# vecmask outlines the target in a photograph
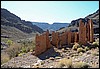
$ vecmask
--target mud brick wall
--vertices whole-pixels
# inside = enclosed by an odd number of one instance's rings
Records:
[[[41,34],[43,35],[38,36],[40,35],[36,35],[36,44],[35,51],[35,55],[38,55],[44,52],[44,50],[45,52],[47,47],[46,46],[46,34]]]
[[[78,44],[79,38],[79,33],[78,32],[74,32],[74,36],[75,36],[74,42],[77,42]]]
[[[90,32],[90,42],[91,42],[95,41],[93,39],[94,30],[93,32],[93,23],[92,19],[89,20]]]
[[[83,37],[83,41],[82,44],[86,44],[87,43],[86,34],[86,26],[84,24],[83,31],[83,35],[85,35],[81,37]]]
[[[60,41],[60,46],[66,45],[67,43],[67,33],[65,31],[63,34],[62,33],[60,37],[59,35]]]
[[[83,20],[80,20],[79,25],[79,43],[81,44],[85,44],[86,42],[86,28],[83,22],[81,21]]]
[[[67,44],[70,45],[71,41],[71,33],[73,32],[68,31],[67,33],[67,37],[68,41],[67,39]]]
[[[52,39],[51,44],[55,46],[56,44],[56,40],[55,35],[56,37],[54,30],[52,33]]]
[[[89,23],[86,23],[86,35],[87,41],[90,41],[90,27]]]
[[[49,35],[49,31],[47,29],[46,34],[46,45],[47,49],[51,48],[51,45]]]
[[[75,32],[71,32],[71,43],[74,43],[75,37]]]
[[[58,49],[59,39],[59,33],[58,32],[54,32],[53,30],[52,35],[52,43],[51,41],[52,45],[53,45],[57,47]]]

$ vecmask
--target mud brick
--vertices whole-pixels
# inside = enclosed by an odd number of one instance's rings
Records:
[[[78,42],[78,35],[79,37],[78,32],[74,32],[74,36],[75,36],[74,42]]]
[[[86,23],[86,35],[87,41],[90,41],[90,27],[89,23]]]
[[[35,55],[38,55],[44,52],[45,50],[46,52],[46,34],[41,34],[43,35],[38,36],[40,35],[36,35],[36,44],[35,51]]]
[[[49,31],[47,29],[46,34],[46,43],[47,49],[51,48],[50,40],[49,35]]]
[[[79,25],[79,43],[81,44],[85,44],[86,42],[86,27],[82,21],[83,20],[80,20]]]
[[[52,45],[53,45],[57,47],[58,49],[59,39],[59,33],[57,31],[56,34],[53,30],[52,35],[52,43],[51,41]]]
[[[93,32],[93,23],[92,19],[89,20],[90,32],[90,42],[91,42],[95,41],[93,39],[94,30]]]
[[[71,32],[71,43],[74,43],[75,37],[75,32]]]
[[[59,36],[60,40],[60,45],[62,46],[67,44],[67,35],[65,31],[63,34],[61,34],[60,38]]]
[[[83,37],[83,41],[82,44],[86,44],[87,43],[86,34],[86,26],[84,24],[83,31],[83,35],[85,35],[81,37]]]
[[[67,33],[67,40],[68,38],[67,42],[69,46],[71,42],[71,32],[69,30]]]

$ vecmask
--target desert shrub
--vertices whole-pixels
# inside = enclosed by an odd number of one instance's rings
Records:
[[[24,39],[24,42],[23,40],[21,44],[25,51],[25,52],[29,52],[30,50],[34,50],[35,46],[35,43],[32,41],[27,40],[26,42]]]
[[[6,53],[1,53],[1,64],[5,63],[10,60],[10,58],[8,54]]]
[[[21,56],[26,53],[19,53],[18,56]]]
[[[21,46],[15,43],[13,45],[6,49],[7,54],[11,57],[10,58],[14,57],[18,55],[19,52],[20,54]]]
[[[59,68],[61,68],[65,66],[69,67],[67,68],[72,68],[72,59],[62,58],[64,59],[61,59],[58,63]]]
[[[86,46],[85,49],[87,52],[89,49],[89,47]]]
[[[30,52],[33,52],[33,49],[30,49]]]
[[[13,41],[11,40],[7,40],[7,43],[9,46],[13,44]]]
[[[81,46],[77,43],[75,43],[72,48],[74,50],[78,50],[76,49],[80,47]]]
[[[76,68],[88,68],[90,66],[86,63],[81,61],[79,62],[77,62],[73,64],[73,67]]]
[[[96,47],[100,46],[99,45],[99,42],[93,42],[92,45]]]
[[[80,52],[84,52],[86,51],[82,48],[78,48],[77,50],[78,54]]]
[[[95,51],[94,50],[91,54],[95,56],[99,56],[99,53]]]
[[[26,53],[26,48],[24,47],[23,46],[21,52],[24,53]]]

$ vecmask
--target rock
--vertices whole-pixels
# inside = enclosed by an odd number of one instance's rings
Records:
[[[54,58],[52,57],[48,58],[51,60],[54,60]]]
[[[24,68],[30,68],[30,65],[27,66],[24,65],[20,67]]]
[[[61,59],[61,57],[57,56],[58,57],[54,57],[57,59]]]
[[[53,68],[53,66],[50,66],[50,68]]]

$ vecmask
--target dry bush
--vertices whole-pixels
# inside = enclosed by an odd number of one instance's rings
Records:
[[[86,63],[81,61],[79,62],[75,62],[73,65],[74,68],[88,68],[90,66]]]
[[[78,48],[77,51],[78,53],[83,52],[85,52],[85,49],[81,48]]]
[[[6,53],[1,53],[1,64],[5,63],[10,60],[10,58],[8,54]]]
[[[87,47],[86,45],[85,50],[88,51],[89,49],[88,45]]]
[[[60,60],[57,64],[58,64],[58,68],[63,68],[65,66],[69,67],[67,68],[72,68],[72,59],[71,59],[64,58]]]
[[[94,56],[99,56],[99,52],[95,51],[93,51],[90,53]]]
[[[75,43],[72,48],[74,50],[78,50],[76,49],[80,47],[81,46],[77,43]]]
[[[7,54],[11,57],[10,58],[14,57],[18,55],[19,52],[20,54],[21,46],[19,44],[15,43],[12,44],[14,45],[12,45],[8,48],[6,50]]]
[[[97,42],[93,42],[92,45],[96,47],[100,46],[99,45],[99,42],[95,41]]]

